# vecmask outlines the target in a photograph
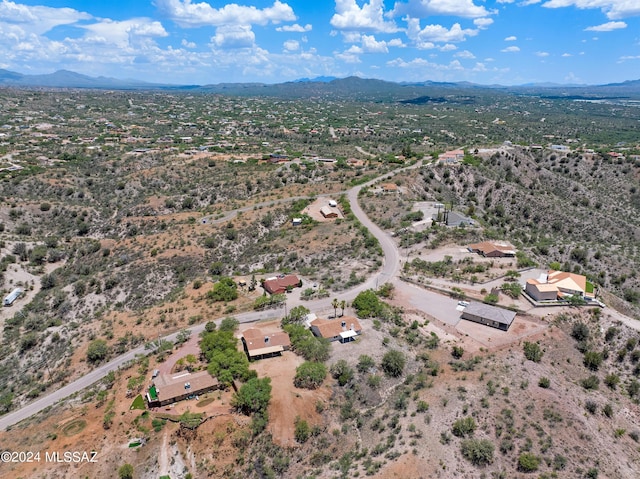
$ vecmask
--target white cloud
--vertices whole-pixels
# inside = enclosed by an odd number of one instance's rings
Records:
[[[446,44],[438,48],[441,50],[439,51],[446,52],[453,51],[457,50],[457,47],[455,45],[451,44]]]
[[[603,24],[595,26],[591,26],[584,29],[585,31],[589,31],[606,32],[621,29],[627,28],[627,24],[622,21],[613,21]]]
[[[311,31],[312,30],[312,26],[311,24],[307,24],[303,26],[302,26],[298,24],[294,24],[292,25],[285,25],[276,28],[276,31],[283,32],[299,32],[299,33]]]
[[[250,26],[246,25],[224,25],[217,28],[215,36],[211,38],[212,43],[219,48],[229,48],[233,49],[244,48],[252,48],[255,44],[255,35]]]
[[[283,43],[283,45],[284,49],[289,52],[291,52],[299,50],[300,46],[299,42],[295,40],[288,40]]]
[[[572,57],[572,54],[568,53],[563,53],[561,56],[565,58]]]
[[[221,8],[217,9],[205,2],[193,3],[189,0],[156,0],[155,5],[174,22],[183,27],[221,26],[238,25],[265,25],[271,23],[275,24],[286,21],[295,21],[296,17],[293,10],[289,5],[278,0],[270,7],[259,9],[253,6],[241,6],[234,3],[228,4]]]
[[[413,17],[424,17],[436,15],[451,16],[456,16],[466,18],[476,18],[485,17],[493,13],[489,11],[483,6],[475,5],[474,0],[410,0],[406,3],[396,2],[391,13],[394,16],[409,15]]]
[[[489,27],[490,25],[494,23],[494,20],[490,18],[486,17],[482,18],[475,18],[473,22],[476,27],[480,29],[485,29]]]
[[[420,26],[420,20],[416,18],[405,17],[404,20],[408,22],[407,35],[409,38],[418,42],[463,42],[467,37],[477,35],[480,30],[468,29],[462,29],[459,23],[456,23],[449,29],[441,25],[428,25],[421,29]]]
[[[535,55],[539,57],[548,57],[550,54],[547,52],[543,51],[540,51],[535,53]]]
[[[396,38],[389,40],[387,43],[388,46],[393,47],[406,47],[406,46],[402,40],[398,38]]]
[[[342,31],[365,31],[381,33],[392,33],[398,31],[398,29],[394,22],[388,22],[383,19],[384,7],[383,0],[371,0],[360,8],[355,0],[336,0],[335,13],[330,20],[330,24],[335,28]]]
[[[640,60],[640,55],[636,55],[638,56],[624,56],[620,57],[620,61],[633,60]]]
[[[4,24],[17,25],[26,33],[33,33],[39,35],[46,33],[56,26],[73,24],[81,20],[88,20],[94,17],[86,13],[69,8],[54,8],[43,6],[30,6],[16,3],[7,0],[3,0],[0,4],[0,23]]]
[[[515,36],[509,36],[505,38],[504,41],[510,42],[512,41],[516,41],[517,39],[517,37]]]
[[[86,25],[78,25],[89,33],[84,37],[89,42],[113,44],[123,48],[127,47],[141,38],[146,37],[150,38],[155,37],[165,37],[169,35],[159,21],[143,18],[120,21],[105,19],[97,23]]]
[[[458,52],[455,55],[455,57],[465,59],[474,59],[476,58],[474,54],[467,50],[462,50],[464,51]]]
[[[373,35],[369,36],[370,35],[362,35],[362,48],[365,53],[388,53],[387,45],[385,41],[377,41]]]
[[[196,43],[194,42],[187,41],[186,39],[182,39],[181,44],[183,47],[192,49],[196,48]]]
[[[516,46],[511,46],[501,50],[501,52],[510,53],[519,52],[520,50],[520,48]]]
[[[548,0],[541,6],[549,8],[575,7],[579,9],[601,9],[609,19],[617,19],[640,15],[640,3],[636,0]]]

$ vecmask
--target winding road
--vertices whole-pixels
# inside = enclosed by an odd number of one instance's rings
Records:
[[[358,195],[361,190],[381,180],[388,180],[399,172],[419,168],[422,164],[422,160],[413,165],[386,173],[366,183],[357,186],[347,191],[352,211],[361,223],[378,239],[384,255],[384,261],[381,270],[356,287],[335,296],[340,300],[350,301],[363,291],[369,289],[375,289],[378,285],[389,281],[394,283],[417,301],[424,301],[425,296],[432,296],[451,302],[448,298],[413,288],[400,281],[395,281],[399,270],[401,257],[400,252],[393,239],[369,219],[362,209],[358,201]],[[140,346],[114,359],[55,391],[1,417],[0,418],[0,431],[18,423],[101,380],[107,374],[124,366],[138,357],[150,353],[144,346]],[[283,314],[281,309],[244,313],[236,316],[239,322],[244,323],[255,322],[259,320],[280,318]],[[330,309],[332,299],[325,298],[298,304],[303,304],[313,311]],[[216,221],[225,221],[241,211],[248,211],[255,206],[234,210]],[[188,328],[192,334],[198,334],[204,330],[205,323]],[[295,197],[267,202],[264,204],[282,203],[295,200]],[[165,337],[166,340],[175,341],[179,331]],[[295,306],[299,303],[295,301],[288,306]],[[446,314],[449,314],[449,306],[447,303]]]

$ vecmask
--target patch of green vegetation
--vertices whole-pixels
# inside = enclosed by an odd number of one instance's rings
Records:
[[[145,403],[143,397],[139,394],[134,400],[130,406],[130,410],[137,409],[141,410],[145,410],[146,408]]]

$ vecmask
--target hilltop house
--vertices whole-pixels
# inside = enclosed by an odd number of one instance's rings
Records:
[[[351,341],[362,332],[362,328],[356,317],[344,316],[343,317],[331,320],[319,319],[314,319],[310,324],[311,330],[315,336],[324,338],[330,341],[339,341],[342,343]]]
[[[455,164],[461,161],[464,157],[464,151],[460,149],[455,150],[451,150],[439,155],[438,160],[438,164]]]
[[[467,247],[469,251],[479,254],[485,257],[514,257],[516,253],[515,248],[511,245],[506,243],[488,242],[480,242],[482,243],[471,244]]]
[[[528,279],[525,286],[525,292],[536,301],[543,301],[563,299],[572,296],[578,296],[584,299],[595,299],[593,291],[587,291],[587,281],[585,276],[573,273],[559,271],[549,270],[549,272],[537,279]]]
[[[270,294],[281,294],[295,287],[302,287],[302,282],[297,276],[293,274],[287,275],[280,275],[276,277],[267,278],[262,284],[263,289]]]
[[[280,355],[284,350],[289,350],[291,346],[290,338],[286,332],[282,331],[266,334],[258,328],[249,328],[243,332],[241,338],[245,352],[249,360],[253,360]]]
[[[194,373],[185,372],[181,372],[175,375],[161,375],[154,377],[152,386],[149,389],[146,396],[149,407],[160,407],[166,405],[194,396],[199,395],[218,388],[219,384],[218,380],[212,376],[207,370]]]

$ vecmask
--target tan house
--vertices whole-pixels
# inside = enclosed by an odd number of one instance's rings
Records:
[[[219,388],[219,381],[205,370],[194,373],[182,372],[172,375],[161,375],[154,378],[152,386],[149,389],[146,396],[149,407],[159,407],[169,404]]]
[[[283,331],[279,331],[272,333],[265,333],[261,330],[257,328],[249,328],[243,332],[241,338],[245,352],[250,360],[253,360],[280,355],[284,351],[290,349],[291,345],[290,339],[287,333]]]
[[[320,211],[324,218],[337,218],[339,213],[327,205],[320,207]]]
[[[573,273],[559,271],[549,270],[547,275],[537,280],[533,279],[528,280],[525,286],[525,291],[534,299],[538,301],[549,300],[562,299],[569,296],[577,296],[587,299],[592,299],[596,296],[591,292],[587,292],[587,281],[585,276]]]
[[[397,185],[393,183],[386,183],[381,185],[382,192],[385,193],[397,193],[399,190]]]
[[[310,326],[312,331],[315,336],[324,338],[330,341],[339,341],[343,343],[351,341],[362,332],[362,328],[356,317],[349,316],[343,316],[343,317],[330,320],[318,319],[311,321]]]
[[[450,164],[454,164],[459,162],[463,160],[464,156],[464,151],[460,149],[455,150],[451,150],[439,155],[438,159],[438,163]]]

